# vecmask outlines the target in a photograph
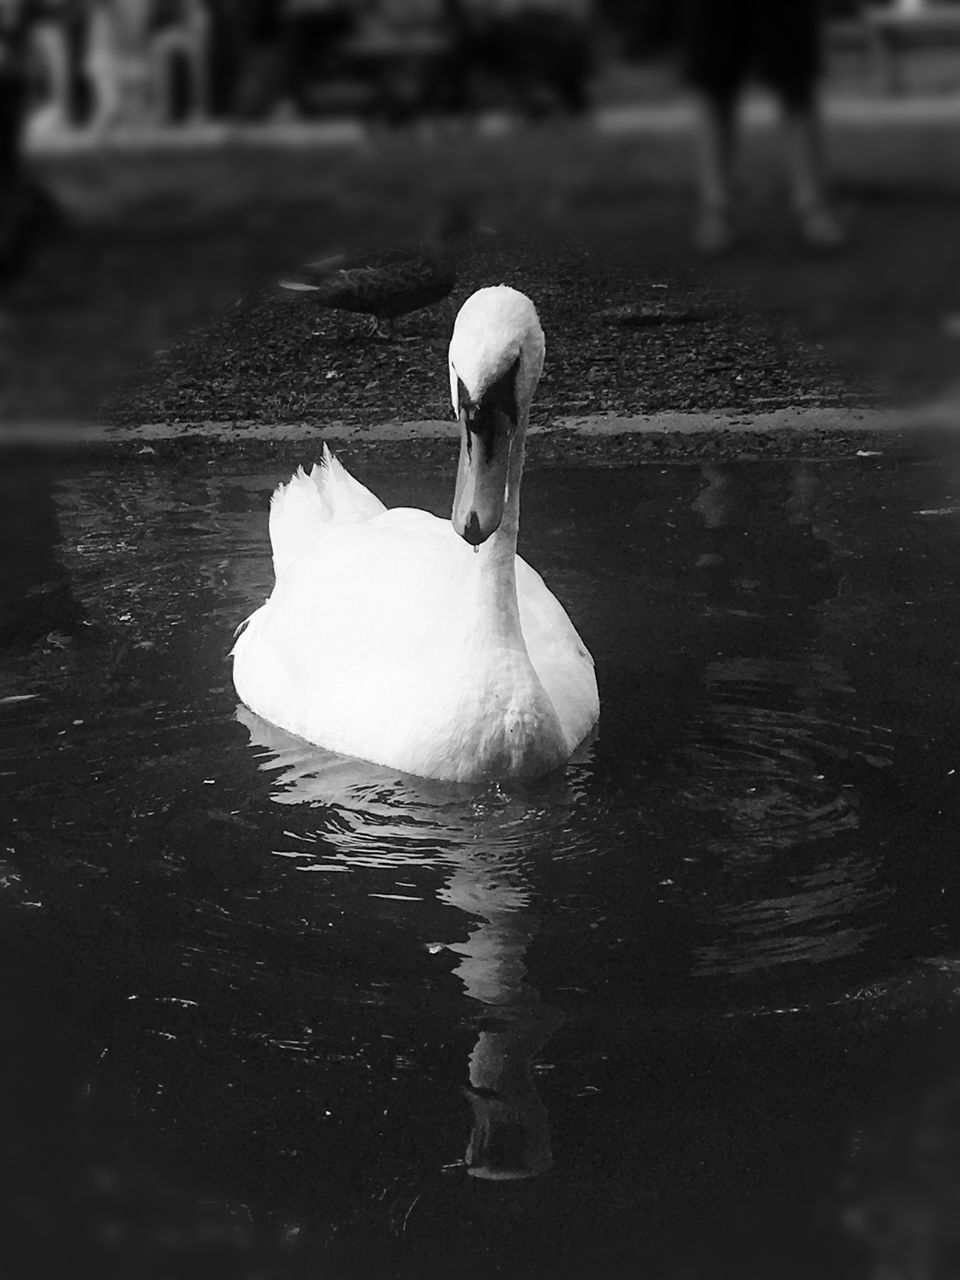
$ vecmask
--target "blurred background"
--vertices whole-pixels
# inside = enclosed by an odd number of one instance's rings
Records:
[[[45,0],[4,0],[10,26],[18,19],[31,27],[27,40],[31,134],[39,138],[96,128],[196,127],[197,122],[222,119],[304,119],[345,114],[394,121],[459,109],[521,104],[530,113],[659,98],[672,92],[670,55],[680,35],[682,5],[674,0]],[[824,0],[831,79],[863,93],[903,91],[907,87],[948,92],[960,90],[960,67],[951,31],[960,13],[958,0]],[[912,45],[908,57],[898,55],[900,45]]]
[[[466,198],[501,234],[480,259],[467,247],[456,304],[477,284],[510,277],[528,286],[569,348],[610,359],[610,324],[597,313],[647,306],[655,285],[671,289],[667,315],[690,321],[682,342],[675,327],[609,373],[596,407],[636,411],[893,397],[921,402],[941,395],[953,368],[960,256],[955,233],[960,172],[960,4],[955,0],[830,1],[823,8],[823,102],[832,190],[852,237],[847,254],[813,266],[796,252],[781,212],[783,178],[775,103],[754,87],[743,105],[746,133],[739,176],[749,251],[723,263],[703,263],[693,253],[694,123],[680,67],[684,4],[670,0],[9,0],[0,0],[0,164],[0,421],[232,416],[301,419],[323,411],[362,421],[379,406],[348,403],[351,367],[317,399],[313,320],[257,291],[275,272],[365,234],[415,235],[445,201]],[[583,411],[583,389],[559,382],[549,410]],[[735,347],[742,324],[752,325],[749,360]],[[414,402],[395,411],[430,417],[439,406]],[[271,331],[272,364],[262,360],[264,326]],[[446,333],[449,316],[423,333]]]
[[[132,444],[133,465],[0,466],[0,631],[5,653],[0,957],[0,1105],[0,1240],[22,1243],[26,1275],[327,1276],[316,1259],[413,1241],[403,1277],[515,1275],[489,1259],[532,1258],[523,1276],[581,1274],[609,1247],[650,1276],[952,1280],[960,1274],[956,1017],[956,493],[901,456],[882,464],[844,432],[848,415],[887,405],[960,424],[960,0],[830,0],[821,9],[825,198],[846,235],[825,254],[799,237],[778,102],[752,81],[740,104],[736,244],[720,255],[698,245],[698,114],[685,69],[689,0],[0,0],[0,429],[54,423],[113,444],[129,426],[165,425],[166,447]],[[331,423],[356,452],[369,425],[450,418],[446,347],[456,309],[475,288],[505,280],[535,299],[549,342],[535,425],[597,416],[835,408],[844,464],[742,463],[743,437],[712,438],[722,465],[622,469],[602,436],[584,476],[564,436],[535,438],[559,466],[541,483],[540,548],[601,639],[608,689],[596,787],[531,809],[529,823],[491,812],[532,853],[533,883],[501,881],[532,909],[515,930],[493,895],[487,925],[515,958],[537,932],[543,990],[572,1012],[569,1036],[545,1065],[562,1175],[476,1213],[444,1161],[466,1127],[456,1086],[475,1038],[444,951],[455,930],[438,894],[471,915],[501,863],[454,858],[452,888],[426,863],[421,900],[388,859],[370,882],[340,873],[344,904],[297,861],[327,837],[306,807],[299,817],[235,715],[223,656],[236,623],[270,587],[264,521],[278,458],[254,473],[231,443],[191,453],[178,429],[253,422],[306,462]],[[357,320],[275,287],[302,261],[368,241],[413,241],[450,208],[496,231],[461,237],[450,296],[401,318],[397,343],[365,339]],[[426,485],[438,512],[448,501],[441,448],[415,450],[400,433],[393,453],[370,442],[391,503]],[[172,1144],[179,1200],[129,1145],[128,1110]],[[573,813],[619,853],[552,860],[555,825]],[[521,989],[518,1045],[532,1056],[545,1037],[539,997]],[[242,1269],[168,1261],[195,1239],[241,1255]],[[76,1251],[92,1223],[122,1256],[115,1273]],[[794,13],[801,0],[742,0],[752,12]],[[124,1217],[159,1228],[123,1240]],[[196,1237],[168,1228],[196,1211]]]

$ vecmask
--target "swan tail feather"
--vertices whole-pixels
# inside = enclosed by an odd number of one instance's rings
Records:
[[[307,549],[325,529],[335,524],[368,520],[385,511],[384,505],[369,490],[353,477],[324,444],[321,462],[314,465],[309,474],[301,466],[287,484],[279,486],[273,495],[270,508],[270,534],[275,572],[277,577]]]

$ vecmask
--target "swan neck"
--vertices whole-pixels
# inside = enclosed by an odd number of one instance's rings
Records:
[[[515,566],[520,514],[520,490],[524,463],[527,414],[523,413],[519,423],[510,456],[503,516],[499,527],[482,550],[483,558],[481,576],[485,604],[492,609],[499,630],[504,636],[514,638],[522,644]]]

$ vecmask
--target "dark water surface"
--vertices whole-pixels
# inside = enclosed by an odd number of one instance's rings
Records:
[[[955,1064],[960,945],[960,531],[947,481],[930,467],[859,462],[532,472],[525,483],[522,549],[566,606],[596,658],[603,711],[597,740],[563,775],[529,788],[471,790],[420,782],[313,750],[238,709],[226,659],[233,629],[271,589],[265,508],[278,474],[126,467],[35,476],[4,532],[20,546],[4,567],[0,701],[0,935],[6,1243],[25,1273],[159,1276],[656,1277],[672,1280],[873,1275],[892,1258],[932,1257],[934,1269],[890,1275],[952,1276],[959,1094]],[[387,502],[449,508],[448,476],[363,474]]]

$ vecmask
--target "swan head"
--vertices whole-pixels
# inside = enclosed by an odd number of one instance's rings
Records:
[[[497,530],[503,517],[511,459],[522,445],[533,397],[542,372],[545,352],[545,337],[532,301],[519,291],[503,285],[479,290],[466,300],[458,313],[449,350],[449,364],[452,404],[460,425],[461,447],[452,519],[455,532],[476,547]]]

